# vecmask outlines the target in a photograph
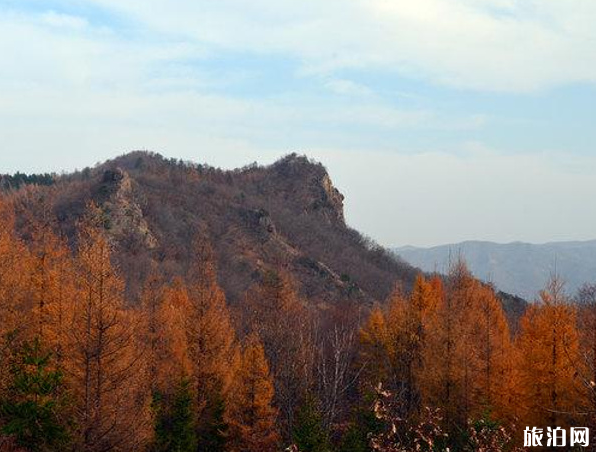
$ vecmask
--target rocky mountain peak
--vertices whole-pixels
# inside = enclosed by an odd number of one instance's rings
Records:
[[[338,223],[343,225],[345,223],[343,205],[344,197],[339,190],[335,188],[325,167],[321,164],[299,155],[292,153],[272,165],[272,177],[276,179],[279,186],[286,187],[287,192],[293,196],[305,213],[310,213],[319,215],[329,223]]]

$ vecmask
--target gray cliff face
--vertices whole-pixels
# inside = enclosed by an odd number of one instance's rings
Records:
[[[99,205],[109,225],[109,236],[118,241],[133,240],[139,243],[148,249],[154,249],[157,245],[157,241],[149,227],[137,199],[134,187],[134,182],[126,171],[118,169],[105,171],[102,180],[103,196],[104,200]]]
[[[520,296],[528,300],[535,300],[539,292],[545,285],[552,274],[556,273],[565,280],[568,294],[574,295],[578,288],[585,283],[596,282],[596,240],[580,242],[556,242],[537,245],[519,242],[500,244],[489,242],[471,241],[428,248],[404,247],[393,250],[406,261],[427,271],[446,271],[450,261],[462,256],[467,262],[474,275],[481,279],[494,283],[498,289]]]

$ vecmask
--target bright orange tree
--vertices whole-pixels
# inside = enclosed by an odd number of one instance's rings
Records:
[[[247,338],[242,355],[241,365],[233,381],[230,400],[231,404],[227,416],[229,427],[229,452],[273,452],[278,450],[279,437],[276,430],[277,409],[272,406],[274,394],[274,385],[265,354],[264,348],[257,335],[253,334]]]
[[[141,347],[136,343],[137,329],[140,323],[134,311],[126,310],[124,306],[124,285],[111,263],[110,256],[110,245],[101,228],[94,223],[95,211],[91,211],[88,221],[80,227],[76,260],[77,279],[79,286],[79,297],[69,310],[72,314],[70,321],[68,350],[64,362],[67,379],[73,398],[76,422],[75,443],[80,449],[88,451],[119,450],[133,450],[147,441],[150,429],[149,406],[149,392],[145,386]]]
[[[432,285],[435,289],[426,291],[436,309],[430,309],[424,320],[426,336],[423,346],[423,362],[420,373],[421,387],[424,405],[441,408],[444,413],[446,426],[451,430],[462,427],[470,419],[476,419],[488,413],[503,419],[508,411],[514,384],[514,369],[509,331],[501,305],[492,288],[475,279],[461,260],[453,264],[447,277],[445,291],[436,280]]]
[[[359,361],[362,368],[361,379],[360,378],[362,389],[365,393],[373,393],[380,384],[385,386],[389,383],[391,372],[391,366],[392,346],[385,318],[385,314],[379,306],[375,306],[369,316],[366,322],[359,332]]]
[[[76,281],[71,253],[65,241],[56,236],[52,229],[52,224],[49,220],[45,222],[33,222],[31,226],[30,258],[30,312],[28,328],[28,335],[39,337],[42,344],[50,348],[57,360],[58,365],[61,365],[65,353],[66,335],[69,326],[68,319],[70,314],[67,310],[72,308],[74,301],[77,296]]]
[[[578,368],[580,361],[579,337],[576,325],[576,309],[565,295],[562,280],[553,276],[545,290],[541,292],[539,301],[529,307],[521,322],[521,332],[517,342],[520,355],[519,370],[523,394],[522,403],[524,410],[524,419],[527,425],[544,426],[567,426],[577,417],[586,395],[580,380],[581,373]]]
[[[238,352],[235,333],[224,293],[217,281],[215,256],[211,247],[204,239],[196,239],[194,248],[195,259],[189,271],[185,297],[180,297],[180,307],[186,316],[185,328],[197,404],[198,422],[197,429],[200,447],[215,451],[222,448],[225,441],[225,429],[224,418],[227,407],[229,388],[235,370]]]

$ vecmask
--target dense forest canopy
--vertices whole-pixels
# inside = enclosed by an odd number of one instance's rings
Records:
[[[12,175],[8,174],[0,175],[0,189],[4,190],[17,189],[25,185],[39,185],[48,186],[53,184],[57,176],[53,174],[46,173],[42,174],[27,174],[18,172]]]

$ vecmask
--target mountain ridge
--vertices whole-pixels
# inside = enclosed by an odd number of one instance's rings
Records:
[[[407,246],[391,248],[394,252],[408,262],[426,271],[440,270],[445,268],[450,260],[460,255],[466,260],[472,272],[480,279],[494,283],[498,289],[530,300],[535,299],[551,275],[555,273],[566,281],[567,291],[571,296],[582,284],[596,281],[596,240],[555,241],[537,244],[518,241],[503,243],[475,240],[470,240],[457,243],[435,246],[427,248]]]
[[[542,242],[529,242],[521,240],[518,240],[506,242],[497,242],[489,240],[477,240],[471,239],[458,242],[428,246],[406,245],[390,247],[391,249],[396,251],[414,249],[424,249],[428,250],[436,248],[441,248],[447,246],[454,246],[469,244],[487,244],[500,246],[517,245],[525,245],[536,246],[551,245],[555,246],[560,245],[579,245],[596,243],[596,239],[574,240],[561,240]]]
[[[395,258],[386,250],[349,227],[344,220],[343,196],[334,186],[325,166],[295,153],[290,154],[267,166],[253,164],[234,170],[223,170],[206,165],[166,158],[159,154],[137,151],[70,174],[55,175],[51,184],[14,187],[3,192],[14,202],[23,235],[27,236],[26,217],[43,218],[49,214],[55,221],[55,227],[73,246],[76,239],[76,224],[84,216],[90,202],[97,205],[105,228],[114,246],[116,260],[126,277],[129,294],[137,294],[150,273],[156,271],[169,279],[183,274],[192,259],[192,240],[199,235],[212,242],[217,260],[220,281],[231,303],[239,303],[249,286],[269,271],[285,271],[291,275],[301,295],[315,303],[322,304],[352,300],[369,305],[385,299],[397,284],[409,289],[418,270]]]

